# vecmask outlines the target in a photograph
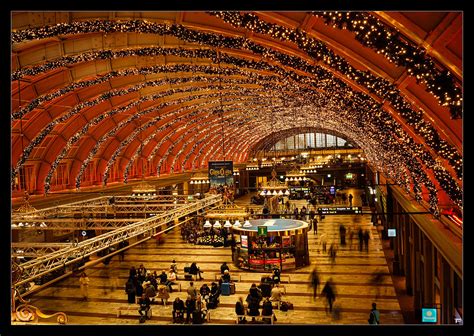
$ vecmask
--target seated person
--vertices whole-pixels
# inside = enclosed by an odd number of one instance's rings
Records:
[[[255,297],[250,294],[247,296],[248,308],[248,315],[251,316],[259,316],[260,314],[259,310],[260,306],[259,302],[261,301],[256,297]]]
[[[146,297],[150,299],[150,301],[153,301],[156,295],[156,291],[154,286],[149,282],[144,282],[143,285],[144,289],[144,293],[143,293]]]
[[[273,275],[272,279],[275,284],[279,283],[280,281],[280,275],[281,273],[279,268],[277,267],[275,267],[273,271]]]
[[[158,290],[157,297],[161,299],[163,305],[165,306],[170,296],[168,291],[168,287],[164,284],[160,284],[158,287]]]
[[[207,307],[211,309],[212,309],[216,308],[219,302],[220,289],[217,284],[218,283],[212,282],[211,287],[210,296],[209,294],[209,299]]]
[[[239,297],[239,298],[235,305],[235,311],[236,315],[246,315],[246,308],[243,302],[243,298],[241,297]],[[238,319],[238,323],[245,323],[246,319],[245,316],[243,317],[239,317]]]
[[[231,281],[231,279],[230,274],[228,270],[225,270],[221,277],[219,281],[219,284],[226,283],[230,283]]]
[[[258,299],[258,301],[259,303],[262,299],[262,295],[261,290],[257,287],[255,283],[254,282],[251,286],[251,288],[249,290],[249,295],[253,297]]]
[[[226,263],[225,261],[221,266],[220,268],[221,272],[221,274],[224,274],[225,270],[229,271],[229,268],[227,264]]]
[[[177,277],[176,274],[173,269],[170,269],[170,270],[167,275],[167,281],[166,285],[168,286],[170,294],[173,291],[172,286],[174,284],[176,284]]]
[[[207,284],[205,282],[201,287],[199,291],[202,297],[206,301],[208,301],[211,290]]]
[[[171,265],[170,266],[170,270],[171,268],[174,272],[175,273],[177,274],[178,272],[178,267],[176,262],[173,258]]]
[[[173,319],[174,324],[176,322],[178,318],[181,320],[184,318],[184,314],[185,308],[184,301],[183,301],[178,297],[176,297],[173,303],[173,309],[172,313]]]
[[[191,297],[189,294],[185,302],[186,314],[186,323],[189,323],[190,318],[192,318],[192,314],[195,310],[196,306],[196,300],[191,298]]]
[[[274,301],[277,302],[281,301],[282,297],[283,294],[281,289],[279,285],[280,284],[277,284],[272,288],[271,293],[270,301]]]
[[[148,312],[150,309],[150,299],[147,297],[146,296],[144,292],[141,297],[138,300],[139,307],[138,311],[142,317],[144,315],[148,318],[146,319],[150,319],[150,317],[148,317]]]
[[[166,284],[167,280],[167,275],[165,271],[163,270],[160,275],[158,275],[160,285],[161,284]]]
[[[270,317],[268,318],[263,319],[268,323],[271,323],[271,316],[274,316],[272,303],[270,301],[268,298],[266,298],[262,305],[262,316],[266,316]]]
[[[196,264],[197,263],[193,262],[190,267],[189,273],[195,275],[199,275],[200,280],[203,280],[203,276],[202,278],[201,273],[203,273],[200,269]]]

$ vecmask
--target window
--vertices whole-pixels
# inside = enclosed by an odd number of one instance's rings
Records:
[[[336,137],[332,135],[328,134],[326,134],[326,147],[335,147],[336,145]]]

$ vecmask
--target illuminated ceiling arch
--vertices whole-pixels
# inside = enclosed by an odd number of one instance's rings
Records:
[[[80,187],[83,173],[89,163],[94,162],[99,177],[98,184],[108,182],[110,168],[116,166],[121,175],[117,181],[127,181],[131,165],[141,157],[149,159],[153,174],[167,173],[176,165],[190,169],[204,166],[209,159],[231,158],[237,162],[245,161],[250,150],[259,146],[272,131],[283,134],[294,128],[321,127],[349,139],[364,149],[371,164],[408,189],[412,188],[420,200],[424,189],[428,191],[431,210],[436,213],[439,196],[461,206],[462,200],[462,12],[423,13],[367,12],[361,13],[279,12],[19,12],[12,14],[12,185],[21,167],[30,165],[35,167],[37,192],[49,191],[51,179],[60,163],[65,163],[69,174],[69,188]],[[225,146],[222,140],[222,126],[225,130]],[[139,151],[143,140],[143,153]]]

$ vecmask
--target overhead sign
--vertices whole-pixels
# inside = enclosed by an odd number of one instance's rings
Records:
[[[396,229],[388,229],[387,231],[388,237],[396,237]]]
[[[437,312],[436,308],[422,308],[422,322],[425,323],[437,323]]]
[[[233,184],[233,161],[208,161],[208,171],[209,177],[210,187],[225,186],[223,185],[232,186]]]
[[[336,191],[335,190],[335,186],[330,186],[330,194],[335,195]]]
[[[323,215],[324,214],[362,214],[362,207],[360,206],[358,207],[321,207],[317,208],[320,209]]]
[[[257,227],[258,231],[258,236],[267,236],[268,230],[268,226],[262,225]]]

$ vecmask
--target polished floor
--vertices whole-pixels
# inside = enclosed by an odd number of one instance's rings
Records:
[[[277,324],[366,324],[372,302],[376,302],[381,315],[380,319],[382,324],[401,324],[405,323],[377,230],[370,222],[370,215],[329,215],[318,224],[318,233],[309,232],[310,258],[312,265],[294,271],[282,272],[291,276],[291,283],[284,283],[286,290],[285,300],[294,303],[294,309],[287,312],[276,311]],[[128,275],[129,268],[143,263],[147,269],[160,271],[168,268],[172,260],[176,258],[181,275],[183,267],[196,260],[203,271],[204,280],[195,282],[198,289],[205,281],[210,285],[224,260],[229,264],[232,274],[241,276],[241,281],[236,283],[236,294],[228,296],[221,296],[218,308],[211,310],[210,324],[235,324],[234,305],[239,296],[245,298],[252,283],[258,283],[263,273],[249,273],[236,268],[232,263],[230,248],[192,245],[183,241],[178,230],[174,229],[167,234],[163,243],[158,246],[154,239],[131,248],[126,252],[124,261],[120,261],[115,256],[109,265],[100,264],[86,270],[90,279],[89,301],[82,301],[78,278],[67,278],[30,296],[31,303],[46,313],[61,311],[68,315],[68,324],[139,324],[138,319],[137,305],[128,305],[124,285]],[[356,238],[352,246],[339,247],[335,263],[331,263],[329,256],[322,251],[320,241],[322,237],[329,243],[339,241],[339,227],[341,223],[354,229],[362,228],[370,230],[369,252],[359,251]],[[336,292],[335,305],[340,313],[336,316],[325,311],[325,300],[319,297],[314,301],[310,284],[310,274],[315,265],[319,272],[322,284],[331,277],[335,284]],[[189,281],[179,280],[182,290],[173,292],[167,307],[160,304],[153,305],[153,316],[145,324],[171,324],[172,300],[179,295],[184,301]],[[383,281],[377,285],[371,282],[372,274],[378,270],[384,274]],[[132,306],[117,317],[118,308]],[[237,202],[243,205],[250,199],[248,195]],[[359,197],[355,196],[354,205],[360,205]],[[41,320],[38,323],[50,323],[55,321]],[[294,201],[299,208],[303,201]]]

